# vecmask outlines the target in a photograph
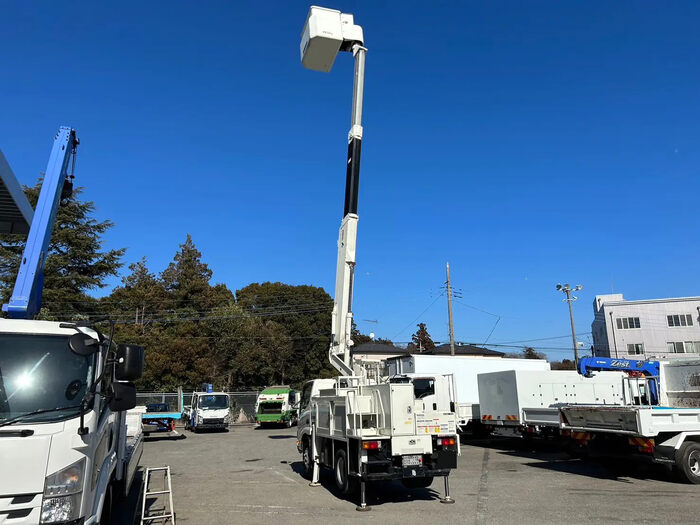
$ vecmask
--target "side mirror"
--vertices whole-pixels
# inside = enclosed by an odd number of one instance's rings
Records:
[[[99,342],[95,339],[83,333],[79,332],[72,335],[69,340],[69,345],[72,352],[80,356],[90,356],[99,350]]]
[[[144,351],[143,347],[132,345],[122,345],[118,345],[117,354],[117,362],[115,368],[115,379],[122,381],[132,381],[140,378],[143,371],[144,355]]]
[[[130,382],[112,382],[112,397],[109,403],[109,409],[115,412],[128,410],[134,408],[136,405],[136,389],[134,384]]]

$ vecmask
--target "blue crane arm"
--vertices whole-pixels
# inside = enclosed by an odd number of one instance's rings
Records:
[[[589,377],[593,371],[614,371],[639,372],[646,376],[659,376],[659,361],[653,361],[634,360],[624,359],[610,358],[592,357],[580,358],[578,370],[580,374]]]
[[[591,377],[593,371],[612,371],[635,372],[655,379],[650,379],[649,384],[650,393],[652,404],[658,404],[659,399],[657,382],[659,381],[660,369],[659,361],[652,361],[634,360],[613,358],[591,357],[587,357],[579,360],[578,369],[578,373],[586,377]]]
[[[31,319],[40,311],[43,286],[43,270],[51,236],[64,187],[70,158],[79,143],[75,130],[68,127],[61,127],[55,138],[28,236],[11,298],[8,304],[4,304],[2,308],[10,318],[21,319]]]

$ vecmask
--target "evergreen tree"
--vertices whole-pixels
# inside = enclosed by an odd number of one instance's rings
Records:
[[[86,293],[103,287],[107,277],[117,275],[125,249],[103,250],[103,235],[114,225],[110,220],[99,221],[93,217],[95,206],[92,201],[80,201],[81,188],[76,188],[72,195],[58,211],[44,267],[44,283],[41,318],[71,319],[78,315],[86,315],[93,312],[97,301]],[[0,236],[0,294],[3,304],[9,300],[27,238],[9,234]],[[42,179],[35,186],[23,188],[31,205],[36,208]]]
[[[419,351],[429,351],[435,348],[435,345],[430,335],[427,330],[425,323],[420,323],[417,325],[418,329],[412,336],[412,341]]]

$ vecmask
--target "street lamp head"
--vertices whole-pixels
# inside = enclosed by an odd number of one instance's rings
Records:
[[[354,18],[352,14],[344,14],[337,10],[315,6],[311,6],[309,11],[301,38],[300,48],[301,60],[304,67],[315,71],[330,72],[339,51],[343,50],[350,51],[354,44],[362,45],[364,41],[362,27],[354,24]]]
[[[584,287],[581,285],[577,285],[575,289],[575,291],[578,291],[582,289]]]
[[[569,283],[565,283],[564,285],[564,289],[566,290],[570,290],[570,286]]]
[[[556,288],[559,292],[562,288],[562,285],[561,284],[558,284],[557,283]]]

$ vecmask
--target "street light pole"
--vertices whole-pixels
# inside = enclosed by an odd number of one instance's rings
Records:
[[[572,307],[572,302],[577,300],[577,297],[571,295],[572,291],[578,291],[582,289],[582,285],[578,285],[572,290],[567,282],[565,285],[557,284],[556,289],[565,293],[566,299],[563,300],[568,303],[570,318],[572,337],[574,356],[576,367],[578,367],[579,358],[578,353],[578,344],[575,331],[575,326]]]

